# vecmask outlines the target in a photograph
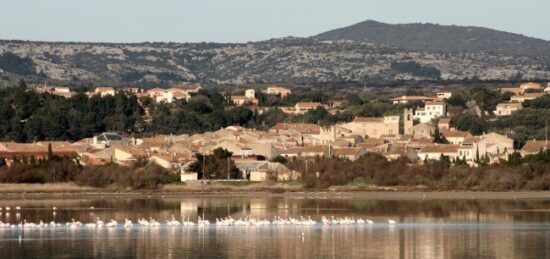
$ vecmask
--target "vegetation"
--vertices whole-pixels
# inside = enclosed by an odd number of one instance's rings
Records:
[[[27,142],[45,140],[66,140],[75,141],[102,132],[111,131],[138,136],[160,134],[192,134],[217,130],[224,127],[234,125],[265,130],[282,121],[331,124],[342,121],[350,121],[354,116],[350,113],[344,112],[333,115],[323,108],[297,116],[289,116],[275,106],[261,113],[257,110],[249,107],[235,106],[227,101],[229,96],[220,94],[216,89],[201,90],[188,101],[180,100],[173,103],[157,103],[145,95],[138,100],[136,96],[118,92],[113,96],[108,95],[103,97],[97,95],[89,97],[84,93],[85,88],[79,88],[77,94],[69,99],[54,95],[29,91],[25,83],[21,81],[20,86],[0,89],[0,121],[5,122],[0,125],[0,140],[6,141]],[[300,101],[312,101],[327,102],[328,96],[320,92],[297,94],[283,98],[260,94],[264,99],[264,104],[273,103],[288,106]],[[144,121],[148,117],[151,121]]]
[[[441,72],[436,68],[432,66],[424,65],[418,63],[414,61],[409,61],[405,62],[395,62],[391,63],[391,69],[398,72],[411,74],[412,76],[422,77],[438,79],[441,77]]]
[[[23,58],[11,52],[5,52],[2,54],[0,54],[0,69],[9,72],[25,76],[28,76],[36,74],[34,61],[27,57]]]
[[[160,187],[164,184],[179,181],[179,176],[172,173],[157,165],[140,162],[130,167],[113,164],[98,166],[83,167],[76,162],[73,158],[67,157],[54,157],[47,159],[36,159],[32,157],[29,159],[15,159],[14,163],[9,167],[5,166],[5,160],[0,158],[4,165],[0,167],[0,182],[5,183],[47,183],[74,182],[81,186],[127,188],[139,190],[140,189],[156,189]]]
[[[193,172],[198,172],[198,179],[234,179],[243,178],[240,172],[235,166],[234,161],[231,160],[232,153],[224,149],[218,148],[208,155],[198,153],[195,155],[196,161],[189,166],[189,170]]]
[[[0,122],[0,135],[3,140],[22,142],[42,140],[79,140],[85,137],[89,137],[96,133],[105,131],[130,132],[141,131],[144,124],[142,119],[143,111],[136,97],[119,93],[114,96],[108,96],[102,97],[98,96],[88,97],[82,91],[73,97],[68,99],[50,94],[39,94],[32,91],[27,91],[25,84],[19,86],[0,90]]]
[[[517,154],[512,154],[509,163],[505,162],[493,165],[484,165],[474,168],[461,164],[453,166],[448,158],[437,161],[429,161],[422,165],[411,165],[407,159],[403,158],[393,161],[388,161],[381,155],[370,153],[353,162],[345,159],[331,158],[316,158],[313,163],[309,161],[308,172],[303,175],[303,183],[305,188],[323,189],[331,186],[353,184],[364,182],[382,186],[417,186],[421,185],[436,189],[492,190],[550,190],[550,163],[550,151],[544,153],[518,161]],[[305,160],[293,160],[288,165],[291,169],[305,172]]]

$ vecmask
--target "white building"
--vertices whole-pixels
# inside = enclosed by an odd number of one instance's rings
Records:
[[[519,102],[509,102],[505,103],[500,103],[496,106],[496,110],[494,112],[495,115],[498,116],[508,116],[512,114],[514,112],[518,110],[522,109],[522,104]]]
[[[439,100],[448,99],[452,97],[452,92],[438,92],[436,95]]]
[[[446,105],[445,103],[440,101],[435,101],[437,102],[426,102],[424,108],[420,108],[415,111],[414,118],[420,120],[421,123],[428,123],[435,119],[446,115]]]
[[[446,144],[442,145],[434,144],[432,145],[427,145],[421,148],[419,152],[418,151],[418,156],[420,160],[439,160],[442,156],[446,156],[450,158],[452,161],[452,159],[456,159],[458,156],[459,145]]]
[[[253,89],[247,89],[245,92],[245,97],[250,98],[255,98],[255,90]]]

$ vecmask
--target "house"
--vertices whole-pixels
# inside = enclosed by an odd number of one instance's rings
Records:
[[[502,93],[508,93],[506,92],[513,93],[515,95],[519,95],[523,93],[522,89],[518,87],[502,87],[504,88],[499,88],[499,91]]]
[[[468,132],[456,130],[442,130],[444,131],[440,131],[440,132],[450,144],[460,145],[467,137],[472,137],[472,135]]]
[[[111,87],[97,87],[96,89],[95,87],[94,94],[96,95],[100,95],[102,97],[109,95],[114,96],[115,94],[115,89]]]
[[[194,85],[177,85],[172,87],[171,89],[178,89],[182,91],[184,91],[190,96],[192,95],[190,94],[195,94],[199,92],[202,88],[200,85],[196,84]]]
[[[441,131],[447,130],[447,131],[451,129],[451,119],[449,118],[440,118],[438,122],[438,129]]]
[[[525,94],[527,90],[533,90],[539,92],[543,90],[541,84],[532,82],[527,82],[529,83],[524,83],[520,85],[521,93]]]
[[[513,139],[503,135],[497,133],[491,132],[492,133],[487,133],[482,136],[486,141],[487,145],[498,145],[502,152],[505,148],[509,151],[513,151],[514,149],[514,143]]]
[[[146,95],[150,97],[158,103],[163,102],[167,103],[171,103],[177,100],[181,100],[182,99],[188,101],[191,97],[193,93],[197,93],[202,87],[194,85],[190,86],[182,85],[180,86],[174,86],[168,89],[158,88],[154,88],[147,90]]]
[[[466,137],[459,147],[459,157],[466,160],[469,164],[473,164],[476,160],[488,155],[487,152],[487,145],[486,141],[483,137],[477,136],[472,137]]]
[[[188,101],[191,99],[191,95],[189,91],[185,88],[176,87],[172,87],[168,89],[167,88],[166,93],[167,95],[172,97],[172,101],[179,100],[183,100]]]
[[[48,93],[54,95],[60,96],[62,97],[69,98],[75,95],[75,92],[71,91],[70,88],[66,87],[53,87],[43,86],[45,87],[40,87],[34,88],[35,91],[39,93]]]
[[[67,98],[69,98],[75,95],[76,94],[67,87],[54,87],[52,92],[51,93],[55,95],[60,96]]]
[[[181,166],[180,178],[181,182],[185,182],[196,181],[198,180],[198,173],[196,172],[191,171],[190,166],[196,161],[191,161]]]
[[[421,161],[424,160],[439,160],[443,154],[444,157],[445,156],[449,157],[451,159],[455,159],[458,157],[459,145],[449,144],[445,144],[441,145],[437,144],[433,144],[431,145],[427,145],[420,149],[419,153],[418,151],[418,156]]]
[[[522,95],[526,94],[527,90],[532,90],[536,92],[540,92],[544,90],[543,89],[541,85],[537,83],[531,82],[527,83],[523,83],[518,87],[507,87],[501,88],[499,89],[501,93],[509,92],[514,94],[515,95]]]
[[[385,141],[381,139],[377,138],[367,138],[361,143],[357,146],[368,148],[370,148],[369,149],[377,147],[381,145],[385,144]]]
[[[519,151],[522,156],[536,154],[541,151],[543,151],[549,148],[550,146],[550,142],[545,140],[530,140],[526,142],[526,143]]]
[[[250,156],[254,155],[252,148],[249,147],[245,144],[235,140],[222,140],[222,141],[212,147],[208,147],[209,150],[214,150],[218,148],[221,148],[233,153],[233,155],[244,157]]]
[[[236,96],[231,96],[231,99],[232,103],[238,106],[243,105],[252,105],[256,106],[259,104],[259,100],[257,98],[253,97],[248,97],[244,95],[240,95]]]
[[[405,134],[409,135],[413,135],[411,136],[416,139],[420,139],[424,138],[425,139],[431,139],[433,135],[435,132],[435,127],[425,123],[421,123],[416,125],[415,125],[410,128],[409,127],[405,133]]]
[[[290,170],[282,164],[277,162],[261,161],[246,161],[240,162],[235,162],[235,165],[239,170],[243,176],[251,181],[264,181],[269,180],[284,181],[295,180],[299,178],[299,174],[296,172]]]
[[[393,98],[391,99],[394,105],[395,104],[406,104],[410,102],[421,102],[436,101],[439,99],[435,97],[419,96],[410,96],[402,95],[404,96]]]
[[[448,99],[452,97],[452,92],[438,92],[436,93],[437,99],[441,100]]]
[[[141,93],[141,89],[136,87],[123,87],[125,88],[121,88],[120,90],[126,93],[130,94],[139,95]]]
[[[245,91],[245,97],[249,98],[253,98],[257,97],[255,95],[255,90],[253,89],[248,89],[246,90]]]
[[[517,102],[521,103],[525,101],[526,100],[533,100],[537,98],[541,97],[545,95],[544,93],[525,93],[522,95],[515,95],[511,97],[510,101],[513,102]]]
[[[321,127],[320,130],[319,139],[321,144],[328,144],[336,141],[337,139],[345,137],[349,137],[353,135],[353,132],[349,129],[342,127],[339,125],[331,125],[333,126],[325,127]]]
[[[114,162],[119,164],[126,165],[130,164],[136,161],[140,158],[146,157],[146,153],[140,149],[131,147],[123,146],[125,147],[119,146],[115,147],[110,147],[96,152],[91,154],[95,157],[93,158],[101,159]]]
[[[319,135],[321,130],[321,128],[319,125],[306,123],[290,123],[278,122],[271,128],[270,128],[268,132],[272,134],[286,134],[290,135],[292,134],[313,135]]]
[[[354,147],[352,148],[340,148],[334,149],[333,154],[336,157],[351,160],[349,161],[354,161],[358,159],[362,156],[368,153],[368,151],[366,148]]]
[[[303,148],[300,153],[301,157],[320,157],[329,156],[331,151],[331,147],[326,145],[311,145]]]
[[[32,158],[39,159],[46,158],[50,155],[49,150],[50,145],[51,147],[51,154],[57,156],[64,156],[77,157],[77,150],[73,147],[71,143],[64,141],[53,141],[49,142],[26,143],[4,142],[0,142],[0,157],[6,159],[7,164],[10,165],[15,158],[23,159],[21,158]]]
[[[105,132],[98,135],[94,136],[92,140],[92,144],[96,146],[102,145],[103,146],[119,145],[124,142],[124,138],[120,135],[116,133],[110,132]]]
[[[264,90],[262,91],[266,94],[274,95],[278,95],[283,98],[291,94],[291,90],[288,89],[283,87],[277,86],[269,86]]]
[[[487,133],[482,136],[486,142],[486,153],[491,157],[493,161],[497,161],[502,158],[502,159],[507,160],[508,155],[514,152],[514,143],[513,139],[501,134],[495,133]]]
[[[278,151],[279,155],[284,157],[287,158],[291,158],[300,157],[301,155],[301,153],[304,148],[302,147],[294,147],[290,148],[284,149]]]
[[[321,103],[317,102],[297,102],[294,108],[294,112],[297,114],[302,114],[308,112],[306,111],[314,110],[320,107],[324,107],[323,106]]]
[[[150,161],[166,169],[177,171],[180,171],[182,166],[187,162],[191,161],[192,157],[191,156],[187,154],[167,153],[155,153],[149,157],[149,161]]]
[[[444,116],[446,116],[447,111],[446,110],[446,106],[445,102],[439,101],[435,101],[433,102],[426,102],[424,108],[418,108],[415,112],[413,118],[416,119],[420,120],[421,123],[428,123],[432,121],[434,119]]]
[[[497,104],[496,109],[493,113],[497,116],[508,116],[512,114],[514,112],[523,108],[522,103],[520,102],[507,102],[505,103],[501,103]]]
[[[395,135],[399,134],[399,116],[385,116],[383,117],[356,117],[353,121],[348,123],[342,124],[342,127],[351,130],[352,134],[360,135],[365,138],[367,136],[370,138],[380,138],[384,135]]]

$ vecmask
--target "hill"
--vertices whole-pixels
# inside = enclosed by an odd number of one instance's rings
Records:
[[[499,80],[550,80],[550,42],[509,33],[474,27],[444,26],[429,24],[390,25],[371,21],[367,21],[352,26],[327,32],[308,38],[289,37],[256,42],[234,44],[226,43],[101,43],[15,41],[0,41],[0,82],[12,82],[21,78],[34,83],[54,83],[72,84],[162,86],[186,82],[219,85],[237,85],[271,83],[303,83],[361,81],[368,79],[395,80],[461,80],[466,79]]]
[[[368,20],[350,26],[333,30],[314,36],[315,39],[328,40],[347,40],[362,41],[412,50],[448,52],[481,52],[520,56],[522,55],[541,58],[548,60],[550,57],[550,41],[533,38],[522,35],[489,29],[480,27],[448,26],[433,24],[423,24],[419,23],[407,24],[389,24]]]

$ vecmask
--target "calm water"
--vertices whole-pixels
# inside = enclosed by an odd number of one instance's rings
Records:
[[[41,229],[0,228],[0,258],[67,258],[92,257],[161,258],[331,258],[550,258],[550,200],[379,200],[355,199],[251,198],[199,198],[87,199],[29,200],[0,200],[0,205],[3,209],[0,221],[18,224],[25,219],[30,222],[67,222],[74,218],[85,223],[94,221],[97,216],[106,222],[110,219],[115,219],[121,224],[118,228],[89,229],[85,228],[71,229],[65,227]],[[164,226],[157,228],[134,227],[128,230],[121,225],[126,217],[137,223],[137,219],[153,217],[164,224],[172,215],[179,220],[188,219],[196,221],[201,214],[211,221],[229,215],[235,218],[248,217],[271,219],[275,216],[288,217],[308,216],[318,221],[324,216],[367,218],[374,221],[374,225],[352,226],[324,226],[320,223],[315,226],[209,227],[174,227]],[[391,217],[398,223],[391,227],[386,221]],[[5,209],[6,205],[12,207],[8,215]],[[21,210],[16,211],[15,206],[21,206]],[[58,208],[54,214],[53,205]],[[298,236],[303,232],[304,238]]]

